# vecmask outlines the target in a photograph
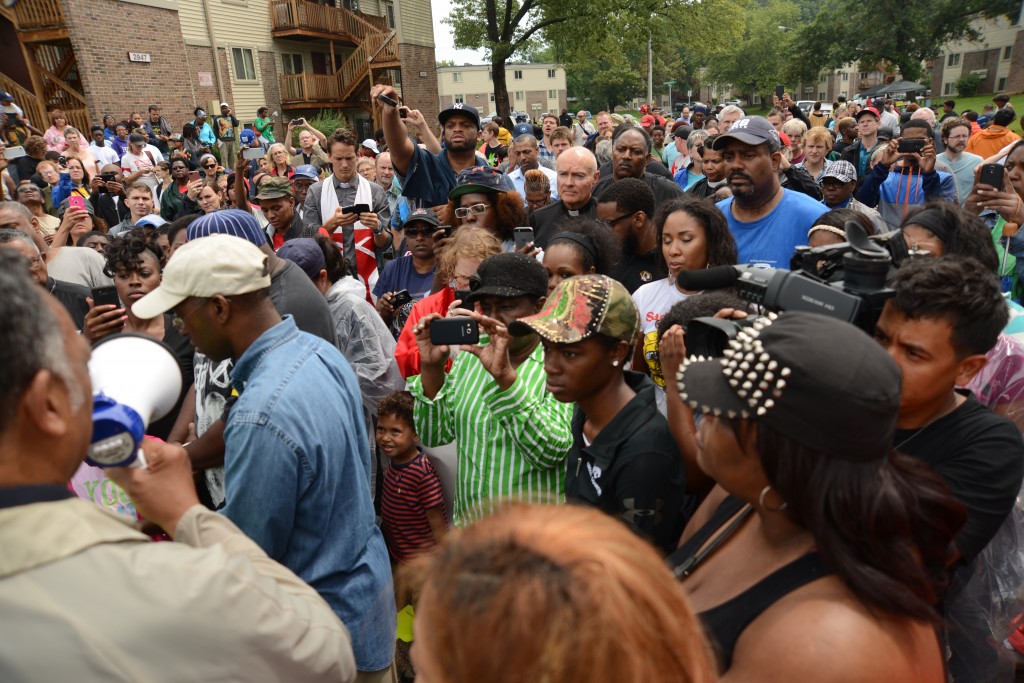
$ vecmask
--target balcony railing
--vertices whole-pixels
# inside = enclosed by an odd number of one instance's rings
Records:
[[[373,24],[345,8],[315,3],[304,0],[271,0],[272,31],[312,35],[355,43],[361,42],[369,35],[383,31]]]
[[[25,31],[64,26],[65,22],[61,8],[57,0],[19,0],[13,7],[17,30]]]
[[[282,102],[287,103],[299,102],[304,103],[334,103],[339,101],[341,95],[338,77],[334,74],[299,74],[281,76],[281,92]]]

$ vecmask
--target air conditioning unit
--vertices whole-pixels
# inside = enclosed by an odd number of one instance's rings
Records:
[[[986,78],[988,74],[988,69],[978,69],[970,71],[970,74],[977,76],[982,79]]]

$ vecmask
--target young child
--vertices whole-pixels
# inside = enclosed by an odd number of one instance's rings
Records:
[[[413,422],[413,400],[410,393],[404,391],[394,393],[379,403],[376,439],[378,450],[390,460],[389,467],[385,470],[382,492],[382,529],[391,557],[395,562],[404,563],[420,552],[434,547],[447,531],[442,484],[436,471],[417,443],[418,439]]]

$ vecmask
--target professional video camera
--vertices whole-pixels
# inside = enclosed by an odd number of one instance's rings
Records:
[[[820,313],[849,322],[872,335],[885,302],[894,292],[885,285],[891,273],[910,255],[899,230],[869,238],[859,222],[849,221],[844,225],[848,242],[817,247],[798,246],[791,260],[791,270],[745,265],[716,267],[699,271],[683,271],[679,276],[680,287],[689,290],[734,288],[738,296],[765,311],[800,311]],[[688,324],[686,338],[687,354],[720,357],[729,340],[735,338],[737,331],[754,323],[757,315],[740,320],[731,320],[708,317],[696,318]]]

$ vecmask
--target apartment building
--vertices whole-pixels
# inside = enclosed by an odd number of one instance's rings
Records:
[[[228,101],[241,121],[251,122],[262,105],[280,112],[278,132],[283,134],[287,120],[329,109],[341,111],[360,135],[368,138],[375,127],[369,91],[373,83],[393,83],[407,102],[436,117],[437,95],[430,0],[75,0],[19,0],[10,8],[0,4],[0,88],[11,91],[32,119],[43,123],[46,111],[58,107],[67,110],[73,123],[81,127],[109,112],[120,118],[151,103],[160,103],[167,119],[177,126],[190,119],[196,105],[217,113],[219,101]]]
[[[555,63],[523,64],[510,64],[506,64],[506,84],[509,89],[508,94],[512,110],[523,113],[535,118],[546,112],[560,113],[567,105],[566,77],[564,68]],[[437,67],[437,92],[441,109],[457,102],[475,106],[485,116],[495,113],[495,97],[491,67],[487,65],[468,65]]]
[[[973,73],[981,77],[980,93],[1001,92],[1019,92],[1024,90],[1024,54],[1019,54],[1024,48],[1024,32],[1019,21],[1013,23],[1003,18],[995,20],[985,20],[975,25],[981,34],[981,40],[977,42],[959,41],[945,45],[932,68],[931,88],[933,98],[957,96],[956,81],[965,75]]]

